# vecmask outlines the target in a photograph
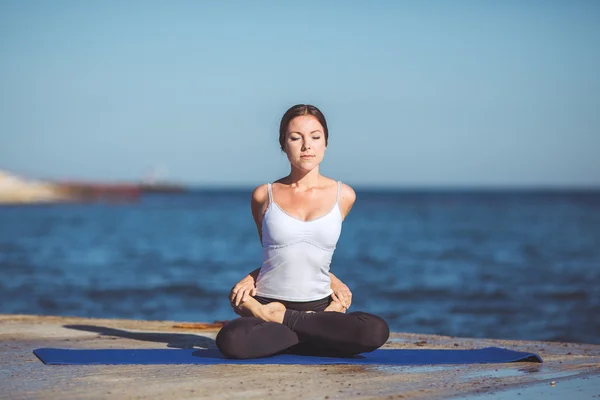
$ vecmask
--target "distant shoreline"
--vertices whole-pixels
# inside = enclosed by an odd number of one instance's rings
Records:
[[[68,202],[73,203],[105,201],[110,202],[135,202],[145,193],[173,194],[186,192],[187,188],[185,186],[169,182],[116,183],[112,182],[78,181],[34,181],[0,170],[0,204],[39,204]]]

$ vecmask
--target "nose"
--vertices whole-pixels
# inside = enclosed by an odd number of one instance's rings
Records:
[[[303,141],[302,151],[304,151],[310,149],[310,145],[309,145],[308,141],[304,140],[306,141]]]

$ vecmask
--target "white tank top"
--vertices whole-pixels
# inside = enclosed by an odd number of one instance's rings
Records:
[[[341,182],[338,182],[337,200],[334,206],[327,214],[309,221],[303,221],[288,214],[273,201],[272,186],[268,183],[269,204],[262,221],[263,263],[256,283],[257,295],[280,300],[301,302],[318,300],[331,295],[329,270],[331,261],[341,230],[343,220],[339,204],[340,196]]]

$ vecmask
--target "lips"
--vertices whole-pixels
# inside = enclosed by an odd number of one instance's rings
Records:
[[[315,156],[313,155],[302,155],[301,158],[312,158]]]

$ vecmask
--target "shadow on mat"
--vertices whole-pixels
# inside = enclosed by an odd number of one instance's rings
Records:
[[[198,347],[202,347],[208,349],[216,349],[217,347],[214,340],[210,338],[193,334],[173,333],[158,333],[154,332],[150,333],[132,332],[108,327],[88,325],[64,325],[65,328],[90,332],[95,332],[101,335],[108,336],[114,336],[143,341],[147,341],[161,343],[166,343],[167,347],[184,349]]]

